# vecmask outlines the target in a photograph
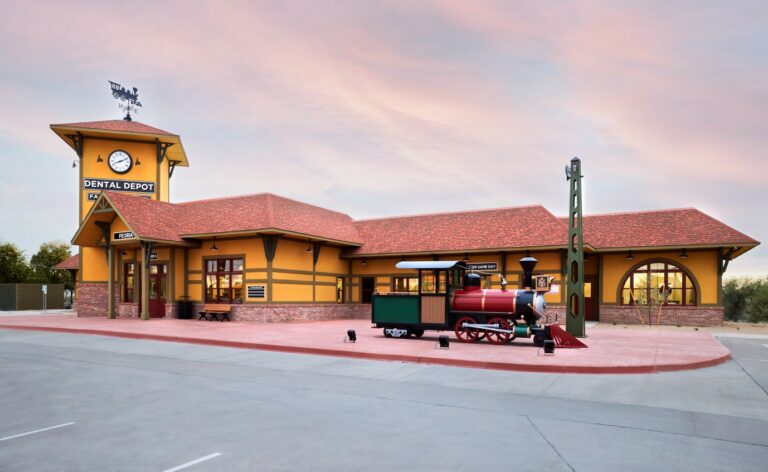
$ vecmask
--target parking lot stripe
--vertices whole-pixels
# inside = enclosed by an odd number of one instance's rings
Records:
[[[76,424],[76,422],[70,422],[58,425],[57,425],[35,430],[14,435],[0,438],[0,442],[25,436],[47,431]]]
[[[169,469],[164,470],[163,472],[175,472],[192,466],[207,460],[212,459],[223,454],[216,452],[200,458],[191,461]]]

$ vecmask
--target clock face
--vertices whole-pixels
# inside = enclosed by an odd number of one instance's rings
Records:
[[[131,156],[125,151],[119,150],[115,150],[109,155],[108,162],[110,168],[115,172],[121,174],[127,173],[131,169],[133,162]]]

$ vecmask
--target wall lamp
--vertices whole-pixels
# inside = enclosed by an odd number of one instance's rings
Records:
[[[626,257],[624,258],[627,260],[633,260],[634,258],[634,257],[631,250],[629,250]]]
[[[463,258],[462,261],[466,262],[470,260],[470,259],[467,253],[465,253]]]
[[[100,154],[99,154],[97,158],[96,162],[99,163],[103,162],[103,160]]]
[[[679,256],[679,258],[683,259],[687,259],[688,257],[687,253],[685,249],[683,249]]]
[[[214,235],[212,245],[210,246],[210,250],[213,251],[217,251],[218,249],[218,247],[216,245],[216,238]]]
[[[362,265],[360,266],[366,266],[367,264],[367,262],[365,258],[363,258],[360,264]]]
[[[77,166],[77,162],[78,161],[74,160],[73,159],[72,168],[76,168]]]
[[[136,166],[140,166],[141,165],[140,158],[137,157],[136,160],[135,164]]]
[[[312,252],[312,245],[311,240],[306,250],[307,253]]]

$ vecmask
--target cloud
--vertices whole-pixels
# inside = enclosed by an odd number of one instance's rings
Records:
[[[762,157],[768,95],[765,85],[767,62],[759,47],[767,41],[766,15],[758,2],[745,2],[729,9],[716,3],[620,2],[476,2],[433,0],[426,2],[324,2],[321,9],[308,2],[129,2],[5,2],[7,14],[0,19],[1,48],[0,97],[6,106],[0,112],[0,158],[35,151],[67,166],[72,153],[47,129],[47,123],[115,118],[119,116],[107,91],[107,79],[138,86],[144,106],[138,120],[181,134],[193,167],[176,171],[171,194],[176,201],[267,190],[364,217],[538,203],[564,214],[567,200],[561,168],[575,154],[584,160],[587,211],[601,212],[696,205],[760,240],[768,233],[768,224],[753,216],[764,212],[766,160]],[[768,257],[760,248],[746,257],[765,265]],[[24,213],[35,210],[19,202]]]

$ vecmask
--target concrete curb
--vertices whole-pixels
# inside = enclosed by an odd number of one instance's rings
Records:
[[[27,331],[37,331],[97,335],[129,339],[136,339],[238,348],[290,353],[308,354],[374,360],[393,361],[495,370],[526,372],[573,374],[647,374],[704,368],[714,366],[731,360],[731,353],[711,359],[686,363],[637,365],[629,366],[540,365],[439,358],[426,356],[383,354],[332,349],[220,340],[123,332],[91,329],[9,325],[0,324],[0,329],[9,329]]]

